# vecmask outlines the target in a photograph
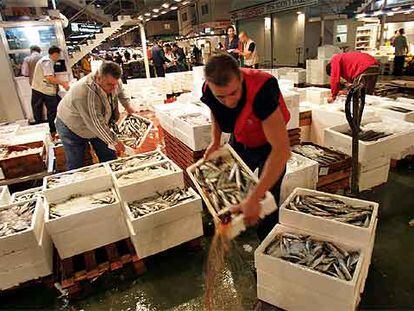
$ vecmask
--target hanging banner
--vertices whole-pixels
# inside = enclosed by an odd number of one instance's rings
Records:
[[[296,9],[296,8],[318,4],[318,0],[277,0],[269,3],[256,6],[237,11],[231,12],[231,19],[234,20],[246,19],[269,14],[276,13],[282,11]]]

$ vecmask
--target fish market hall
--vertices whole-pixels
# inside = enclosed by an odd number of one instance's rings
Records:
[[[0,7],[0,63],[3,67],[0,91],[0,310],[212,310],[298,311],[409,310],[414,307],[414,199],[414,1],[322,0],[281,1],[189,0],[29,0],[25,1],[7,0]]]

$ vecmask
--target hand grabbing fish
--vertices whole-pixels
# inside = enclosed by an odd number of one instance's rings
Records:
[[[257,224],[259,220],[262,206],[261,207],[260,201],[256,198],[250,195],[248,197],[239,204],[234,206],[230,209],[231,213],[236,214],[240,214],[241,212],[244,216],[244,222],[246,226],[253,226]]]

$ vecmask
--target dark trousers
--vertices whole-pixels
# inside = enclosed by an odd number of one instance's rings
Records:
[[[163,65],[154,65],[157,77],[165,77],[165,69]]]
[[[393,74],[396,76],[402,76],[403,74],[404,65],[405,61],[405,56],[395,56],[394,61],[394,70]]]
[[[234,137],[232,136],[229,143],[246,164],[252,171],[259,169],[259,175],[261,175],[264,165],[271,151],[270,143],[258,148],[247,148],[243,145],[235,141]],[[278,222],[279,218],[279,214],[277,210],[260,221],[257,227],[257,234],[260,240],[263,240]],[[270,190],[270,191],[274,197],[276,204],[279,205],[280,197],[281,186],[286,170],[286,168],[282,175],[276,183]]]
[[[116,159],[117,158],[116,153],[114,150],[108,148],[107,144],[98,138],[86,139],[79,136],[74,133],[58,118],[56,118],[56,125],[57,131],[62,142],[66,157],[67,169],[70,170],[76,169],[85,166],[83,162],[84,158],[85,150],[88,143],[91,144],[100,162],[104,162]]]
[[[34,117],[35,121],[35,125],[43,122],[43,105],[46,104],[47,114],[47,118],[49,125],[50,130],[51,134],[56,133],[55,120],[57,112],[57,107],[60,99],[57,95],[53,96],[47,95],[32,89],[32,99],[31,103]]]

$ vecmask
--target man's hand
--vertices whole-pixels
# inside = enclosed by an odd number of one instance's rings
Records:
[[[70,91],[69,90],[70,87],[68,82],[62,82],[61,85],[66,91]]]
[[[208,160],[211,154],[216,151],[221,147],[219,143],[212,142],[207,148],[204,154],[203,158],[206,160]]]
[[[231,208],[231,212],[235,214],[242,213],[243,213],[244,217],[244,222],[246,226],[252,226],[258,223],[260,216],[261,208],[260,201],[255,196],[249,195],[245,200],[238,205],[235,206]]]
[[[132,105],[127,105],[129,106],[125,107],[125,109],[129,115],[133,114],[137,114],[139,112],[133,108]]]
[[[333,103],[335,101],[336,97],[332,96],[330,96],[327,100],[328,103]]]
[[[122,142],[118,141],[119,142],[116,142],[115,146],[114,146],[116,150],[117,156],[121,156],[125,151],[125,146]]]

